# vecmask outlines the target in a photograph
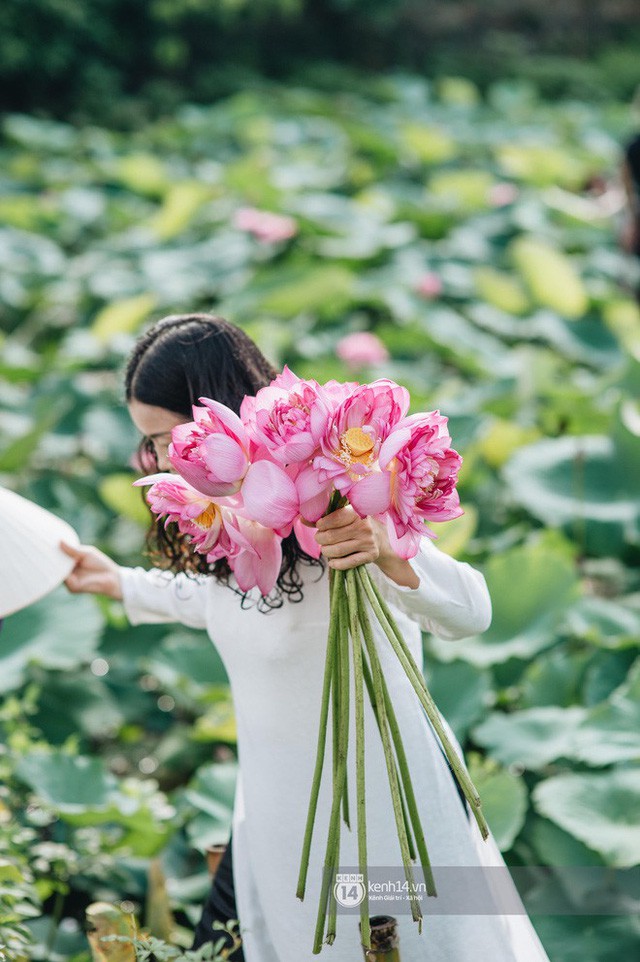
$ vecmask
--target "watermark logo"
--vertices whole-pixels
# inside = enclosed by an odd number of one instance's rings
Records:
[[[364,882],[364,875],[357,873],[337,873],[333,891],[336,900],[338,904],[346,908],[354,908],[360,905],[364,898],[366,893]]]
[[[358,865],[339,865],[339,872],[325,866],[328,876],[323,882],[333,894],[338,913],[357,915],[367,894],[369,901],[370,915],[391,913],[395,915],[411,914],[417,902],[425,915],[521,915],[538,911],[541,904],[548,915],[637,915],[640,910],[640,865],[627,869],[613,869],[608,866],[509,866],[504,865],[432,866],[429,886],[420,865],[413,867],[413,879],[407,879],[403,866],[369,866],[361,873]],[[532,908],[527,907],[532,898]]]

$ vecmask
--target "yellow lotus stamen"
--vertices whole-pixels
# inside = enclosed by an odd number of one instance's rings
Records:
[[[354,457],[356,458],[371,451],[374,445],[373,439],[360,428],[356,427],[347,430],[343,435],[343,439],[350,449]]]
[[[219,510],[218,506],[214,503],[210,503],[201,514],[194,519],[194,523],[200,527],[206,530],[212,527],[216,520]]]

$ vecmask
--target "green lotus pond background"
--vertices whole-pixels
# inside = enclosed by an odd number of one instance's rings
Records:
[[[545,101],[529,81],[495,80],[482,91],[466,77],[388,73],[331,87],[258,80],[210,105],[186,103],[132,131],[11,113],[4,117],[0,192],[1,420],[0,481],[69,520],[82,538],[126,564],[140,564],[147,515],[130,462],[137,440],[122,400],[122,365],[137,333],[152,319],[177,311],[211,309],[242,325],[275,363],[320,380],[355,376],[336,356],[336,344],[347,332],[373,331],[391,352],[388,363],[355,372],[362,380],[387,375],[410,388],[413,411],[437,408],[449,416],[452,441],[464,458],[460,487],[464,517],[437,527],[440,548],[483,569],[494,601],[493,624],[483,636],[453,642],[425,636],[426,677],[435,699],[462,742],[492,830],[512,866],[608,866],[612,884],[638,901],[640,885],[622,871],[640,865],[640,311],[633,297],[639,267],[617,247],[618,218],[588,186],[590,177],[615,174],[633,120],[627,101]],[[204,634],[175,626],[129,627],[119,604],[60,590],[5,621],[0,637],[0,920],[11,957],[83,962],[89,957],[81,926],[84,907],[96,898],[145,905],[150,860],[161,857],[172,908],[182,922],[195,920],[208,885],[203,849],[228,838],[236,770],[233,708],[222,663]],[[560,870],[554,896],[568,907],[563,915],[548,912],[549,879],[527,893],[528,910],[553,962],[601,962],[634,955],[640,944],[638,914],[590,914],[590,886],[563,889]],[[234,212],[248,206],[294,217],[298,232],[286,242],[264,243],[234,225]]]

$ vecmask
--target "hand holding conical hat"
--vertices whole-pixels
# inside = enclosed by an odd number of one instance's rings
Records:
[[[80,543],[78,536],[72,527],[50,512],[10,490],[0,487],[0,529],[2,540],[2,548],[0,552],[0,618],[13,613],[37,601],[62,583],[73,569],[76,562],[59,548],[59,543],[62,539],[72,545]]]

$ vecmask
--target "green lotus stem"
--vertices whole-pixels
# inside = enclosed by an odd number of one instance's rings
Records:
[[[339,673],[340,691],[338,703],[339,707],[337,721],[339,737],[338,748],[338,762],[342,760],[341,739],[345,738],[344,762],[344,773],[342,776],[339,766],[334,779],[334,793],[336,784],[340,786],[338,790],[344,807],[345,795],[348,791],[346,759],[347,755],[348,733],[350,723],[349,714],[350,681],[349,668],[349,616],[345,580],[340,572],[340,593],[337,616],[339,624],[338,643],[339,656],[337,660],[340,666]],[[335,848],[331,873],[331,884],[329,892],[329,907],[325,940],[329,945],[333,944],[336,935],[337,921],[337,904],[333,890],[339,865],[341,826],[338,818],[338,828],[336,834]],[[343,736],[346,729],[347,736]]]
[[[414,831],[421,864],[424,872],[428,894],[433,896],[437,894],[421,822],[406,756],[395,714],[384,678],[384,674],[381,671],[381,678],[385,703],[392,735],[399,761],[399,769],[403,778],[403,786],[409,812],[409,817]],[[411,857],[415,859],[415,849]]]
[[[339,658],[334,657],[333,662],[333,672],[331,682],[331,698],[332,730],[332,778],[336,778],[338,760],[339,714],[339,690],[340,680],[339,675],[340,669]],[[338,637],[341,629],[340,618],[340,601],[338,601],[337,622],[336,631]],[[332,589],[337,592],[337,585]]]
[[[309,857],[324,759],[327,730],[328,710],[334,659],[335,655],[338,629],[337,611],[339,600],[339,581],[336,585],[331,578],[330,585],[331,594],[330,609],[330,623],[326,655],[320,719],[315,765],[301,858],[299,876],[296,895],[300,900],[304,899],[309,862]]]
[[[440,714],[428,690],[424,677],[418,668],[408,647],[377,587],[366,571],[360,571],[359,575],[377,616],[403,665],[412,684],[427,714],[442,742],[445,752],[448,757],[461,788],[473,809],[477,821],[484,838],[488,836],[489,830],[483,814],[480,810],[481,801],[473,783],[461,762],[448,737],[441,720]]]
[[[340,678],[342,667],[340,658],[335,658],[334,663],[334,674],[332,686],[333,764],[333,776],[336,776],[338,757],[338,742],[341,712],[340,705],[340,697],[341,687]],[[337,628],[337,638],[346,637],[347,623],[344,610],[345,596],[345,587],[342,572],[334,571],[334,581],[336,588],[340,593],[336,615],[338,623]],[[345,779],[342,791],[343,819],[346,825],[350,829],[349,807],[347,773],[345,768]]]
[[[356,782],[358,857],[359,869],[364,881],[365,897],[360,905],[360,918],[361,942],[367,948],[371,948],[369,913],[365,794],[365,736],[363,674],[363,657],[360,625],[358,615],[358,593],[355,575],[352,569],[346,571],[346,584],[350,623],[354,669],[356,741]]]
[[[364,678],[379,732],[380,730],[380,721],[378,715],[375,699],[375,694],[369,668],[363,653],[362,661]],[[404,796],[401,792],[401,799],[403,810],[403,818],[405,823],[410,854],[410,857],[413,862],[416,858],[416,853],[410,825],[409,817],[407,811]]]
[[[393,755],[386,711],[381,682],[381,670],[375,649],[375,643],[368,615],[364,607],[359,610],[359,619],[366,647],[368,651],[377,706],[381,722],[380,727],[397,829],[405,874],[410,890],[415,892],[415,882],[410,861],[409,849],[400,796],[400,788]],[[411,908],[414,921],[422,921],[422,914],[416,900],[411,899]]]
[[[342,796],[343,815],[343,819],[347,827],[351,829],[349,809],[349,801],[347,779],[345,774],[345,781]]]
[[[348,640],[340,637],[340,633],[336,631],[335,643],[337,656],[341,660],[340,722],[338,752],[338,768],[333,783],[333,797],[328,836],[324,862],[325,869],[314,939],[313,953],[317,954],[321,951],[323,930],[332,877],[331,875],[338,863],[340,827],[340,806],[345,777],[348,747],[349,723],[349,673]],[[326,939],[331,945],[335,937],[335,924],[328,928]],[[344,597],[344,592],[338,590],[339,597]],[[336,588],[341,584],[339,580]]]
[[[409,649],[370,576],[363,566],[358,566],[356,574],[368,597],[372,607],[392,646],[399,658],[433,726],[441,740],[446,755],[465,796],[471,807],[483,838],[488,838],[489,829],[483,814],[480,810],[481,801],[471,779],[461,763],[459,757],[450,742],[440,718],[439,712],[428,691],[424,678],[418,668]]]
[[[329,902],[329,907],[327,915],[327,927],[325,935],[325,942],[331,946],[336,938],[337,920],[337,903],[333,889],[335,884],[335,880],[339,865],[341,829],[339,825],[337,833],[336,848],[334,856],[335,860],[331,868],[329,892],[328,894]]]
[[[409,767],[396,716],[380,664],[377,651],[374,651],[378,665],[386,711],[397,756],[412,827],[414,832],[426,883],[428,895],[437,895],[430,861],[412,782]],[[357,581],[357,591],[358,603],[363,610],[365,606],[364,594],[361,585]]]
[[[336,938],[337,902],[333,889],[340,860],[341,820],[350,828],[347,764],[350,722],[350,638],[354,668],[356,781],[356,808],[359,867],[365,881],[365,897],[360,906],[360,926],[362,942],[367,949],[371,947],[366,829],[364,683],[367,688],[381,738],[405,876],[412,893],[416,890],[411,862],[415,860],[417,847],[429,896],[437,893],[401,733],[380,662],[368,610],[367,601],[385,633],[442,745],[458,783],[471,807],[483,838],[488,838],[489,830],[480,807],[481,801],[470,777],[449,739],[439,712],[428,690],[425,680],[375,583],[364,565],[344,571],[330,570],[330,619],[316,760],[302,853],[297,893],[298,898],[304,898],[312,836],[323,769],[330,698],[332,707],[332,801],[324,862],[324,871],[314,937],[313,954],[321,952],[325,919],[327,924],[324,941],[331,946]],[[412,916],[422,932],[423,915],[417,899],[411,899]]]

